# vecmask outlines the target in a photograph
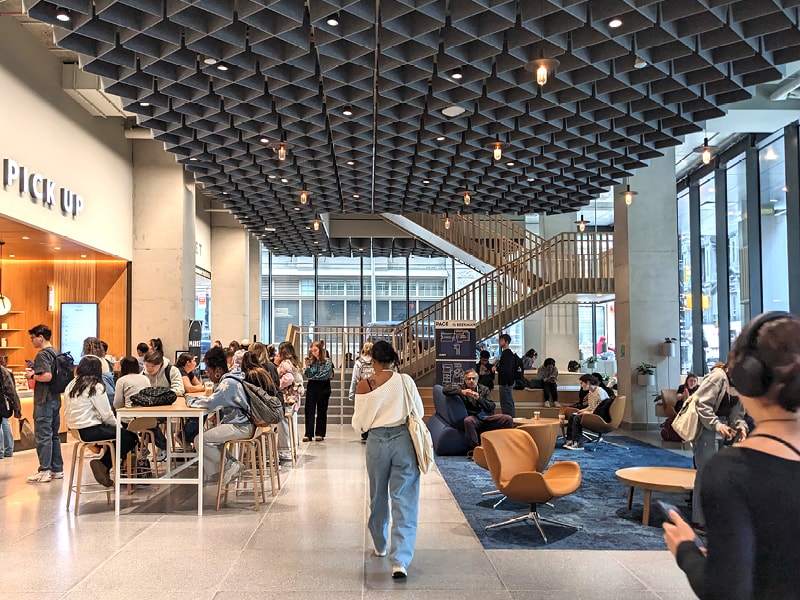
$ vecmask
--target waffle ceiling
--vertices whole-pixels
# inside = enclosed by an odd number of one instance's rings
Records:
[[[32,0],[26,5],[32,17],[56,25],[57,44],[81,54],[84,70],[105,77],[108,91],[117,94],[178,160],[252,232],[286,254],[352,253],[356,242],[341,243],[309,228],[317,213],[485,212],[512,214],[569,212],[577,209],[701,126],[703,121],[723,115],[719,106],[750,98],[749,87],[782,77],[776,66],[800,59],[799,0],[236,0]],[[558,59],[561,65],[542,89],[524,65],[541,56]],[[501,161],[494,161],[487,145],[499,140],[506,146]],[[273,146],[282,139],[291,147],[286,160],[279,161]],[[54,18],[59,7],[70,9],[72,20],[65,25]],[[455,104],[466,112],[450,119],[441,110]],[[309,191],[309,203],[299,205],[300,190]],[[463,191],[471,191],[472,204],[464,205]],[[618,29],[608,26],[613,17],[623,21]],[[326,22],[335,14],[338,26]]]

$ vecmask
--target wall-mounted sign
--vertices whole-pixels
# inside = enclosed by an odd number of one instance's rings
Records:
[[[68,216],[77,217],[82,211],[84,207],[84,200],[82,196],[64,187],[57,188],[54,181],[37,172],[32,172],[26,167],[9,158],[3,158],[3,184],[4,188],[17,186],[21,196],[29,196],[32,201],[49,208],[56,204],[60,207],[62,213]]]
[[[469,370],[474,369],[476,361],[476,322],[471,320],[443,320],[434,322],[435,330],[436,370],[436,382],[441,385],[447,385],[455,383],[463,383],[465,373]]]

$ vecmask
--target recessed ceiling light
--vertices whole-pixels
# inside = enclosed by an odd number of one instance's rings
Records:
[[[61,247],[55,247],[52,249],[57,250],[61,250]]]
[[[332,14],[334,15],[329,16],[326,22],[329,26],[334,27],[335,27],[339,26],[340,22],[339,14],[337,13]]]
[[[262,137],[258,140],[263,144],[267,144],[269,141],[269,139],[265,137]]]
[[[459,80],[463,79],[463,74],[460,69],[454,69],[456,70],[452,71],[450,75],[452,79]]]
[[[272,174],[267,176],[269,177],[267,178],[271,179],[275,179],[276,177],[276,175]]]
[[[227,192],[223,192],[222,194],[223,196],[227,196],[228,194]]]
[[[281,178],[280,182],[281,181],[283,183],[287,183],[290,181],[286,178]]]
[[[268,232],[275,232],[276,230],[276,228],[274,227],[265,227],[265,231]]]
[[[64,8],[59,8],[56,13],[56,19],[61,22],[65,23],[70,21],[71,17],[69,11]]]
[[[307,230],[310,230],[311,228],[311,226],[305,226],[306,231]]]
[[[348,105],[343,108],[342,113],[343,115],[348,117],[353,115],[353,113],[352,106]]]
[[[220,63],[215,67],[219,70],[224,72],[229,70],[229,67],[223,63]]]
[[[21,239],[24,240],[28,240],[30,239],[29,236],[22,236]]]
[[[10,254],[9,257],[11,258],[15,258],[16,255],[14,254]]]
[[[80,257],[85,259],[86,257],[87,259],[87,255],[85,254],[81,254]]]
[[[300,211],[300,207],[295,206],[294,209],[296,211]]]
[[[535,180],[536,179],[532,177],[528,177],[527,180],[529,182],[534,182]]]
[[[442,142],[440,141],[445,141],[445,136],[438,136],[437,135],[436,140]]]
[[[319,241],[314,241],[314,244],[319,244]]]
[[[194,157],[190,157],[189,160],[192,161],[197,161],[198,159]]]
[[[150,103],[148,102],[139,102],[139,105],[142,107],[149,107],[150,105]]]
[[[452,118],[457,117],[465,113],[466,109],[458,105],[451,105],[442,109],[441,111],[444,116]]]
[[[428,184],[430,183],[430,180],[426,179],[425,178],[422,182],[422,183],[427,185]]]
[[[215,58],[209,57],[205,57],[203,61],[205,65],[213,65],[217,63],[217,61]]]
[[[353,194],[353,198],[355,199],[359,199],[360,197],[360,195],[358,194]]]
[[[505,164],[509,167],[511,167],[515,166],[515,163],[511,161],[510,161]]]
[[[347,165],[351,166],[355,165],[355,161],[351,160],[349,160],[348,162],[347,160]]]
[[[608,22],[608,26],[611,28],[619,28],[623,23],[621,19],[619,18],[613,18]]]

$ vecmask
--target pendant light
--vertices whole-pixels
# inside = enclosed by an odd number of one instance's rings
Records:
[[[502,158],[504,149],[508,148],[508,144],[502,142],[498,140],[496,140],[485,145],[486,148],[492,151],[492,156],[495,161],[500,161]]]
[[[286,159],[287,154],[286,147],[285,143],[281,142],[278,147],[277,153],[278,157],[278,159],[282,161]]]
[[[315,218],[313,222],[313,230],[315,231],[319,231],[320,227],[320,222],[318,218],[319,217],[315,215]]]
[[[712,157],[712,150],[708,143],[708,138],[706,137],[703,142],[703,146],[701,154],[702,162],[707,165],[710,164]]]
[[[545,57],[543,43],[543,34],[540,33],[540,39],[539,43],[540,49],[540,58],[532,60],[525,64],[525,69],[530,72],[535,73],[537,84],[541,87],[547,84],[549,76],[555,73],[560,64],[559,60]],[[540,2],[540,18],[544,16],[543,2]]]
[[[631,190],[629,183],[627,183],[625,191],[619,194],[624,200],[626,205],[629,206],[632,204],[633,198],[636,195],[638,195],[638,192]]]
[[[467,189],[464,193],[463,197],[465,205],[470,205],[471,200],[471,196],[469,191]]]
[[[301,191],[299,199],[300,199],[300,203],[303,205],[307,204],[309,195],[309,194],[305,189]]]
[[[4,244],[5,246],[5,241],[0,241],[0,316],[7,314],[11,309],[11,303],[10,299],[6,296],[2,294],[2,275],[3,257],[2,253]]]
[[[451,226],[451,223],[448,215],[445,212],[445,219],[444,226],[446,230],[449,230]]]
[[[590,221],[586,221],[581,212],[580,216],[580,220],[574,222],[578,225],[578,229],[582,234],[585,230],[587,224],[592,222]]]

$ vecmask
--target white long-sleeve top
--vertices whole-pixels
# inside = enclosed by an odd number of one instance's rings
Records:
[[[78,397],[71,397],[70,395],[78,379],[73,379],[67,386],[64,392],[65,418],[68,428],[76,430],[102,424],[116,426],[116,421],[107,395],[103,390],[102,385],[96,384],[94,388],[94,394],[90,397],[89,392],[91,388],[87,388]]]
[[[403,378],[408,378],[407,387],[413,395],[414,408],[421,417],[425,413],[421,398],[413,381],[408,375],[393,373],[387,382],[368,393],[355,395],[355,406],[352,421],[353,428],[360,433],[366,432],[373,428],[382,427],[394,427],[405,423],[409,413],[404,394]]]

